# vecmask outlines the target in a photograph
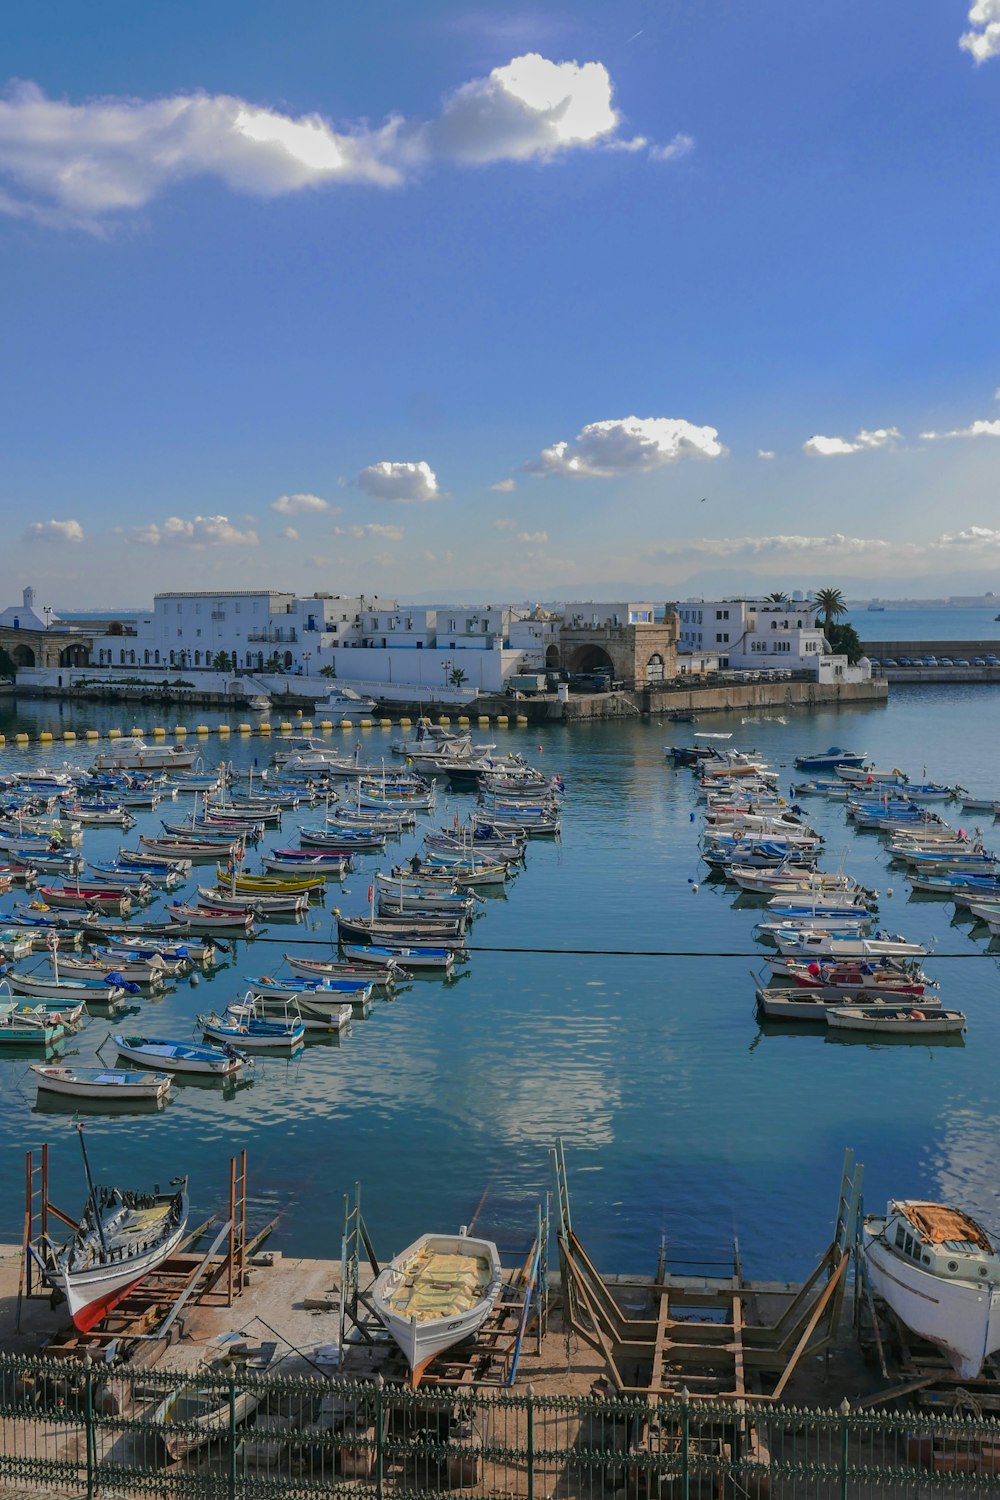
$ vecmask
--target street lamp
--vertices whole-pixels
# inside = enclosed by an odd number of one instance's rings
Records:
[[[445,688],[447,688],[450,672],[452,667],[452,663],[451,659],[445,659],[442,663],[442,667],[444,674]]]
[[[302,658],[304,665],[304,675],[308,676],[308,666],[312,653],[307,650],[302,652]]]

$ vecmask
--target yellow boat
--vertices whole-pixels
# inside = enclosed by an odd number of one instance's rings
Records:
[[[257,892],[292,894],[325,890],[325,879],[321,876],[312,875],[300,877],[275,875],[260,875],[238,874],[234,876],[221,866],[217,866],[218,883],[224,892],[234,890],[238,893]]]

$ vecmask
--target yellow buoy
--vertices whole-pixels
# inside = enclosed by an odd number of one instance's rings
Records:
[[[231,726],[228,724],[221,724],[217,726],[217,731],[220,736],[228,736],[231,732]]]
[[[161,726],[155,726],[152,731],[153,738],[163,738],[166,734],[165,728]]]
[[[86,740],[90,741],[99,740],[99,732],[94,729],[89,729],[85,731],[85,736]]]
[[[202,724],[196,726],[195,733],[200,736],[206,736],[209,732],[209,726]]]
[[[136,738],[144,738],[144,730],[139,727],[133,727],[129,732],[131,737]]]
[[[282,733],[290,733],[293,727],[290,721],[282,721],[279,725],[279,731]]]
[[[303,719],[298,727],[304,731],[311,731],[313,727],[313,724],[311,720]]]
[[[441,715],[438,719],[438,724],[445,727],[450,725],[451,721],[450,717],[446,715]]]
[[[117,728],[112,728],[107,731],[107,735],[108,739],[116,739],[121,737],[121,731]]]
[[[29,736],[23,732],[18,732],[15,736],[15,743],[19,745],[25,745],[29,743]]]
[[[247,723],[240,723],[238,726],[238,732],[242,735],[249,735],[252,731],[251,725]]]
[[[360,727],[366,729],[372,729],[373,724],[371,719],[364,718],[360,720]]]
[[[508,715],[499,715],[496,720],[497,726],[508,726]]]
[[[65,742],[74,742],[77,736],[74,730],[65,730],[62,737]]]
[[[380,727],[385,728],[391,728],[391,720],[387,718],[383,718],[379,720]]]
[[[462,727],[469,726],[470,720],[468,716],[459,716],[458,721],[459,726]]]
[[[354,727],[351,721],[345,719],[341,719],[339,728],[349,730]]]
[[[174,727],[173,733],[177,737],[182,737],[187,735],[188,731],[186,727],[178,725]]]
[[[478,717],[478,726],[488,726],[490,722],[489,716],[485,714],[480,714]]]
[[[412,722],[409,717],[401,717],[399,721],[400,728],[407,728],[411,727]]]
[[[527,716],[519,714],[516,717],[516,723],[519,725],[527,725],[529,721],[528,720]]]
[[[258,726],[258,733],[262,735],[270,735],[272,727],[270,722],[261,722]]]
[[[53,739],[53,734],[49,731],[41,731],[39,735],[39,741],[43,743],[50,743]]]
[[[333,722],[327,719],[323,719],[320,723],[319,727],[322,732],[330,732],[333,728]]]

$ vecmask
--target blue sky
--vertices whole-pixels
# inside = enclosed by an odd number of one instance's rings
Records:
[[[990,293],[1000,231],[995,142],[1000,136],[1000,0],[800,6],[785,0],[639,0],[530,7],[439,3],[131,4],[9,0],[0,12],[0,315],[0,494],[7,523],[0,581],[6,599],[33,581],[46,603],[87,608],[146,602],[157,587],[274,587],[424,596],[543,598],[630,588],[657,593],[838,583],[855,592],[930,594],[1000,587],[1000,307]]]

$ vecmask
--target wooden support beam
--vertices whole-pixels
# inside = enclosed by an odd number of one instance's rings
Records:
[[[809,1342],[828,1304],[832,1302],[838,1286],[845,1276],[850,1258],[850,1251],[845,1251],[837,1268],[818,1299],[811,1315],[802,1331],[800,1338],[772,1394],[775,1401],[779,1400],[790,1378]]]

